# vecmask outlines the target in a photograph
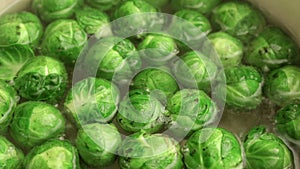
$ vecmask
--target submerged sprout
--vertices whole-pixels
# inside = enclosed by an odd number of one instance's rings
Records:
[[[160,103],[161,102],[149,93],[143,90],[137,90],[131,90],[124,98],[120,103],[120,104],[117,116],[117,120],[120,125],[125,131],[133,133],[143,130],[148,133],[152,133],[160,131],[164,126],[167,121],[166,118],[168,112],[166,111],[164,106]]]
[[[12,122],[10,126],[10,134],[18,144],[26,148],[31,148],[44,142],[51,138],[55,138],[59,136],[64,132],[65,126],[65,120],[61,112],[55,107],[49,104],[42,102],[35,102],[29,101],[31,102],[25,102],[17,106],[16,111],[15,109],[14,116]]]
[[[38,17],[31,13],[27,12],[18,12],[20,13],[7,14],[0,17],[0,46],[19,44],[26,44],[31,46],[32,47],[37,47],[42,36],[43,32],[43,27]]]
[[[0,163],[1,169],[20,169],[24,158],[24,156],[23,152],[19,149],[3,136],[0,136]]]
[[[187,0],[172,0],[172,7],[177,10],[182,9],[190,9],[195,10],[201,13],[207,13],[211,12],[212,9],[219,4],[222,0]]]
[[[75,20],[67,19],[69,20],[63,19],[59,20],[57,20],[49,24],[46,29],[41,46],[41,52],[45,55],[60,59],[62,61],[66,64],[73,65],[76,61],[79,56],[80,53],[87,41],[87,35],[85,32],[78,24]]]
[[[246,139],[244,143],[244,147],[246,158],[246,164],[247,164],[246,168],[253,169],[259,168],[260,169],[284,169],[293,168],[293,160],[292,153],[282,140],[273,134],[266,131],[266,127],[260,126],[252,129],[248,134]]]
[[[1,80],[0,81],[0,133],[4,133],[7,131],[8,127],[10,124],[13,117],[13,113],[17,104],[17,103],[19,100],[16,92],[15,89],[5,82]]]
[[[33,11],[41,18],[41,20],[47,23],[51,22],[58,19],[66,19],[71,18],[74,14],[75,11],[80,4],[81,0],[33,0],[32,7]]]
[[[121,136],[116,127],[112,124],[104,124],[94,123],[92,124],[88,124],[83,126],[79,131],[77,135],[76,144],[79,154],[86,163],[90,166],[98,167],[110,165],[114,162],[116,156],[115,154],[121,142]]]
[[[205,128],[197,131],[190,137],[182,148],[182,152],[184,156],[184,163],[188,169],[202,168],[209,169],[226,169],[230,168],[241,169],[243,168],[243,161],[242,155],[241,146],[239,142],[235,136],[230,132],[224,129],[220,128]]]
[[[243,57],[243,53],[244,47],[242,42],[238,39],[225,32],[218,32],[207,35],[209,40],[205,42],[204,46],[205,54],[206,52],[208,56],[209,55],[216,53],[219,58],[225,68],[229,68],[233,66],[238,66],[240,63]]]
[[[117,111],[117,107],[119,100],[119,91],[117,87],[112,83],[106,80],[98,78],[94,78],[90,77],[80,81],[75,84],[70,90],[64,103],[64,105],[68,113],[73,121],[79,129],[83,125],[90,123],[97,122],[104,123],[112,120],[115,115]]]
[[[228,1],[230,2],[225,2],[221,4],[213,10],[212,15],[212,21],[215,26],[219,29],[229,33],[230,34],[237,37],[245,43],[257,36],[263,29],[266,24],[265,18],[263,16],[261,12],[257,10],[247,2],[239,1]]]
[[[0,47],[0,79],[4,80],[11,81],[15,78],[18,72],[27,61],[33,57],[34,57],[34,53],[31,48],[27,45],[22,45],[16,44],[18,45],[13,45],[5,47]]]
[[[15,87],[23,98],[30,100],[38,101],[57,102],[63,95],[65,91],[67,83],[67,73],[65,68],[63,64],[59,61],[50,57],[44,56],[39,56],[31,59],[24,65],[18,73],[15,82]]]
[[[27,155],[24,162],[24,167],[27,169],[76,169],[80,169],[78,153],[76,148],[73,145],[66,141],[56,140],[51,140],[39,146],[34,147]]]
[[[273,102],[278,105],[282,106],[286,105],[295,101],[299,101],[300,95],[300,68],[293,66],[284,66],[284,67],[277,69],[274,70],[269,73],[264,88],[265,95]]]
[[[104,11],[112,9],[113,7],[117,5],[120,1],[121,0],[86,0],[86,3],[91,6],[99,10]]]
[[[119,149],[120,158],[119,161],[120,167],[123,169],[138,169],[142,168],[153,169],[164,169],[168,168],[177,169],[182,169],[183,167],[182,156],[180,152],[179,145],[175,140],[167,136],[160,134],[156,134],[150,135],[142,132],[140,133],[136,133],[126,138],[122,143]]]
[[[217,114],[217,106],[209,96],[204,92],[200,90],[190,89],[183,89],[174,94],[169,100],[167,108],[170,112],[172,121],[172,125],[170,129],[176,136],[180,135],[186,135],[198,130],[213,122]]]
[[[96,9],[86,6],[85,6],[80,9],[76,10],[75,15],[77,21],[81,28],[85,30],[86,33],[91,34],[95,34],[101,30],[101,28],[107,28],[105,27],[109,22],[109,18],[107,14]]]
[[[264,71],[268,71],[273,69],[278,68],[284,65],[294,63],[298,56],[298,48],[295,42],[281,30],[276,27],[267,27],[264,31],[260,33],[258,37],[253,40],[250,44],[247,50],[247,53],[245,58],[248,63],[252,65],[260,68]]]
[[[280,109],[277,113],[275,117],[275,125],[278,131],[285,136],[290,139],[290,138],[296,140],[300,140],[300,126],[299,128],[300,120],[300,104],[291,103],[284,107]]]

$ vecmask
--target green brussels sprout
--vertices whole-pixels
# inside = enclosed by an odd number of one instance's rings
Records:
[[[138,49],[140,50],[142,58],[149,64],[154,65],[162,65],[166,63],[174,57],[178,52],[177,46],[175,41],[170,37],[164,35],[156,34],[148,34],[140,44],[139,42]]]
[[[212,81],[216,79],[218,74],[218,68],[217,66],[210,58],[206,57],[202,54],[201,53],[192,51],[192,52],[185,53],[182,57],[174,62],[173,71],[174,74],[177,79],[184,86],[190,88],[198,88],[205,91],[209,91],[210,89],[210,85]]]
[[[225,68],[226,84],[226,100],[224,100],[229,107],[240,109],[254,109],[261,103],[262,99],[262,94],[263,78],[261,74],[253,67],[249,66],[236,66],[234,67],[230,67],[226,69]]]
[[[19,71],[15,80],[15,87],[23,98],[30,100],[38,101],[57,102],[61,98],[65,91],[67,83],[67,73],[65,68],[63,64],[59,61],[53,58],[46,56],[39,56],[30,59]]]
[[[3,46],[17,44],[26,44],[31,46],[32,47],[37,47],[41,38],[42,38],[43,32],[43,27],[38,17],[31,13],[27,12],[18,12],[20,13],[7,14],[0,17],[0,46]]]
[[[217,114],[217,106],[213,100],[204,92],[200,90],[190,89],[182,89],[173,95],[168,101],[167,109],[170,111],[171,117],[173,122],[171,123],[172,125],[170,129],[177,136],[187,135],[202,128],[206,126],[214,121]]]
[[[140,58],[136,53],[136,49],[133,43],[129,40],[120,38],[120,37],[113,36],[111,37],[107,37],[100,40],[96,42],[88,52],[87,56],[85,60],[86,67],[92,72],[97,71],[97,76],[109,80],[114,80],[127,79],[131,77],[133,73],[141,68],[142,62]]]
[[[113,7],[117,5],[120,1],[121,0],[86,0],[86,3],[91,6],[100,10],[104,11],[109,10]]]
[[[252,129],[248,134],[244,143],[244,148],[246,159],[246,167],[250,169],[271,169],[269,168],[276,169],[286,169],[293,168],[293,155],[289,149],[282,140],[273,134],[266,131],[266,129],[263,125]]]
[[[119,150],[120,157],[119,164],[122,169],[138,169],[142,168],[147,169],[164,169],[168,168],[177,169],[183,169],[182,155],[180,152],[179,144],[173,139],[165,135],[159,134],[154,134],[152,135],[141,132],[140,133],[136,133],[126,138],[121,144]]]
[[[178,11],[173,15],[177,16],[172,18],[172,22],[170,27],[169,30],[172,34],[174,36],[178,38],[177,43],[179,47],[181,52],[185,52],[190,50],[190,48],[197,49],[201,46],[202,42],[206,40],[205,39],[206,35],[212,31],[212,28],[210,22],[207,18],[207,17],[200,13],[196,11],[187,9],[183,9],[179,11]]]
[[[43,21],[46,23],[48,23],[58,19],[67,19],[73,17],[75,11],[80,4],[80,1],[82,0],[33,0],[32,7],[33,10],[41,19]]]
[[[207,13],[211,12],[212,9],[219,4],[222,0],[187,0],[172,0],[172,6],[175,10],[186,9],[190,9],[195,10],[201,13]]]
[[[143,130],[148,133],[152,133],[160,131],[164,126],[167,121],[168,112],[158,99],[157,99],[149,93],[143,90],[137,89],[135,90],[131,90],[124,98],[120,103],[118,112],[117,117],[117,121],[119,124],[125,131],[133,133]]]
[[[277,130],[281,133],[288,138],[294,139],[296,140],[300,140],[300,125],[299,127],[300,121],[300,104],[291,103],[284,107],[280,109],[277,113],[275,117],[275,125]]]
[[[245,43],[247,43],[261,32],[266,24],[265,18],[264,17],[261,12],[257,10],[248,3],[243,1],[228,1],[230,2],[225,2],[221,4],[212,11],[212,20],[211,20],[213,24],[216,28],[224,31],[227,32],[232,35],[235,36],[241,40]]]
[[[300,68],[295,66],[284,66],[284,67],[276,69],[272,71],[268,74],[264,88],[264,92],[267,97],[274,103],[280,106],[284,106],[295,101],[299,101],[300,95]]]
[[[244,49],[243,43],[238,39],[225,32],[217,32],[209,35],[208,36],[209,40],[205,42],[204,47],[204,52],[208,55],[214,54],[215,52],[219,58],[225,68],[229,68],[233,66],[238,66],[240,63],[243,57],[243,53]]]
[[[10,124],[13,117],[13,113],[17,104],[17,103],[19,100],[19,99],[15,90],[15,89],[5,82],[1,80],[0,81],[0,133],[4,133],[7,131],[9,124]]]
[[[179,88],[176,81],[171,74],[164,70],[157,68],[147,68],[136,75],[133,80],[130,87],[132,89],[142,89],[149,92],[154,92],[159,96],[157,96],[160,101],[162,101],[172,96]]]
[[[13,80],[16,76],[18,72],[26,62],[30,59],[34,57],[34,53],[31,48],[27,45],[23,45],[17,44],[15,45],[13,45],[5,47],[0,47],[0,79],[2,80],[13,81]]]
[[[114,124],[104,124],[95,123],[89,124],[83,126],[79,131],[77,135],[76,142],[76,146],[78,150],[79,154],[86,163],[90,166],[98,167],[105,166],[109,165],[113,163],[115,159],[115,154],[118,148],[121,143],[121,136]]]
[[[243,169],[243,159],[242,155],[241,146],[237,138],[230,132],[224,129],[220,128],[205,128],[195,132],[191,136],[183,146],[181,149],[184,157],[184,162],[187,168],[188,169],[202,168],[209,169],[230,169],[228,168]]]
[[[276,27],[268,27],[262,32],[252,41],[247,49],[247,53],[245,58],[246,62],[252,65],[260,68],[264,71],[272,70],[284,66],[282,65],[290,64],[295,62],[298,55],[298,48],[295,42],[287,35],[280,29]]]
[[[73,145],[66,141],[58,140],[51,140],[39,146],[34,147],[27,155],[25,158],[24,163],[24,168],[27,169],[76,169],[80,169],[79,159],[77,150]]]
[[[153,6],[159,9],[165,6],[169,3],[170,0],[144,0]]]
[[[49,24],[46,29],[41,45],[41,52],[45,55],[57,58],[61,60],[66,64],[68,64],[73,65],[76,61],[80,53],[87,41],[87,35],[85,32],[78,24],[75,20],[69,20],[64,19],[60,20],[57,20]]]
[[[119,100],[119,91],[117,87],[112,83],[104,79],[96,78],[89,77],[78,82],[74,85],[68,93],[67,97],[64,103],[65,108],[72,121],[77,125],[78,129],[83,125],[90,123],[97,122],[104,123],[112,120],[115,115],[117,111],[117,107]]]
[[[77,21],[81,28],[85,30],[86,33],[91,34],[95,34],[99,31],[106,25],[109,23],[109,18],[107,14],[96,9],[86,6],[85,6],[80,9],[75,11],[75,16]]]
[[[127,0],[122,2],[118,8],[116,8],[113,14],[113,18],[118,20],[112,23],[113,32],[117,35],[123,37],[127,37],[130,35],[137,35],[138,38],[140,34],[144,33],[142,32],[149,29],[152,30],[157,27],[157,24],[155,24],[160,22],[161,18],[157,17],[159,15],[155,12],[158,12],[157,9],[145,1],[143,0]],[[143,14],[145,13],[149,13],[147,14]],[[149,14],[150,13],[154,13],[153,14]],[[125,16],[130,16],[128,17]]]
[[[25,102],[17,106],[15,110],[14,115],[12,122],[10,126],[10,133],[13,138],[17,144],[25,148],[31,148],[42,143],[51,138],[55,138],[59,136],[64,132],[65,128],[65,121],[64,117],[60,111],[55,107],[49,104],[42,102],[28,101],[30,102]]]
[[[0,136],[0,163],[1,169],[20,169],[24,158],[24,156],[23,152],[19,149],[3,136]]]

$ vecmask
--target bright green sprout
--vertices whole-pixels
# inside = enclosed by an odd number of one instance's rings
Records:
[[[81,3],[81,0],[33,0],[32,4],[32,8],[35,13],[40,17],[43,22],[48,23],[58,19],[66,19],[71,18],[73,17],[75,12]]]
[[[147,2],[157,8],[160,9],[163,7],[164,7],[168,4],[170,0],[144,0]]]
[[[127,137],[122,143],[119,149],[120,158],[119,163],[121,169],[138,169],[142,168],[149,169],[164,169],[168,168],[177,169],[182,169],[183,167],[182,156],[180,152],[179,144],[173,139],[165,135],[159,134],[155,134],[151,135],[140,132],[141,133],[136,133]]]
[[[0,17],[0,46],[4,46],[18,44],[30,45],[32,47],[36,48],[43,34],[43,27],[38,17],[35,15],[29,12],[18,12],[20,13],[7,14]]]
[[[184,9],[190,9],[195,10],[201,13],[207,13],[211,12],[212,9],[219,4],[222,0],[172,0],[172,6],[175,10]]]
[[[277,69],[276,69],[272,71],[268,74],[264,88],[264,92],[265,94],[271,101],[280,106],[284,106],[295,101],[299,101],[300,95],[300,68],[299,68],[295,66],[284,66],[284,67]]]
[[[216,29],[224,31],[240,39],[245,43],[247,43],[261,32],[266,24],[265,19],[261,12],[257,10],[251,5],[247,2],[241,1],[228,1],[230,2],[225,2],[216,7],[212,12],[212,22]]]
[[[265,72],[278,68],[282,67],[284,65],[294,63],[299,55],[299,50],[295,42],[280,29],[276,27],[268,27],[255,38],[250,44],[247,50],[245,57],[246,62],[254,66],[261,68]]]
[[[82,50],[87,41],[87,35],[85,32],[79,25],[75,20],[67,19],[61,19],[53,22],[48,25],[45,32],[41,45],[41,52],[45,55],[57,58],[62,61],[66,64],[70,65],[74,65]]]
[[[273,134],[269,132],[267,132],[265,126],[260,126],[252,129],[248,134],[244,143],[244,148],[246,159],[246,168],[249,169],[286,169],[294,168],[293,165],[293,160],[292,153],[284,142],[279,138]]]
[[[106,11],[111,9],[115,6],[119,4],[120,0],[86,0],[86,3],[91,6],[102,11]]]
[[[68,93],[67,97],[64,103],[65,108],[72,121],[77,125],[78,129],[83,125],[91,123],[98,122],[103,123],[111,121],[115,115],[117,111],[117,106],[119,102],[119,89],[112,83],[106,80],[98,78],[94,78],[90,77],[82,80],[76,83],[71,89]]]
[[[107,166],[111,164],[115,161],[116,155],[115,155],[118,148],[121,143],[121,136],[114,124],[104,124],[95,123],[89,124],[83,126],[79,131],[77,135],[76,142],[76,146],[78,150],[79,154],[86,163],[90,166],[96,167]]]
[[[37,101],[56,102],[62,97],[65,91],[67,83],[67,73],[65,68],[63,64],[59,61],[53,58],[46,56],[39,56],[30,59],[21,69],[18,73],[15,82],[15,87],[19,93],[21,97],[25,98],[25,99]]]
[[[242,155],[241,146],[237,138],[230,132],[224,129],[220,128],[205,128],[195,132],[187,141],[181,149],[184,156],[184,162],[187,169],[203,168],[208,169],[233,169],[231,168],[239,169],[243,169],[243,159]]]
[[[117,121],[122,128],[127,132],[134,133],[143,130],[148,133],[152,133],[160,131],[164,126],[167,122],[168,111],[165,108],[156,97],[143,90],[137,89],[135,90],[131,90],[124,98],[120,103],[118,112],[117,117]]]
[[[1,169],[19,169],[21,168],[24,157],[24,156],[23,152],[19,149],[3,136],[0,136],[0,163]]]
[[[80,169],[79,159],[77,150],[72,144],[67,141],[57,140],[50,140],[45,143],[39,146],[37,146],[30,150],[30,151],[25,158],[24,164],[24,168],[27,169]]]

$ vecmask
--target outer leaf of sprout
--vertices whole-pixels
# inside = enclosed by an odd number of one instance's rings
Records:
[[[157,8],[160,9],[168,4],[170,0],[154,0],[156,1],[151,0],[147,0],[145,1]]]
[[[85,2],[91,6],[100,10],[101,10],[105,11],[110,9],[115,6],[121,1],[119,0],[88,0]]]
[[[0,136],[0,165],[2,169],[20,169],[24,158],[24,153],[4,137],[2,136]]]
[[[190,9],[195,10],[201,13],[207,13],[211,12],[212,9],[219,4],[222,0],[172,0],[172,6],[175,10],[184,9]]]

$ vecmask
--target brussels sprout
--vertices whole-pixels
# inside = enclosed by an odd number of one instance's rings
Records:
[[[171,38],[167,36],[163,35],[155,34],[150,34],[145,37],[145,38],[140,44],[139,42],[138,48],[141,52],[141,55],[144,60],[149,64],[154,65],[162,65],[166,63],[174,57],[178,52],[178,50],[175,41]]]
[[[30,102],[25,102],[17,106],[14,115],[12,122],[10,126],[10,134],[18,144],[25,148],[31,148],[42,143],[51,138],[57,137],[63,133],[65,129],[65,120],[61,112],[55,107],[49,104],[42,102],[38,102],[28,101]]]
[[[209,20],[202,14],[196,11],[187,9],[183,9],[179,11],[177,11],[174,15],[177,17],[173,17],[172,23],[169,29],[171,30],[169,30],[172,34],[174,36],[178,38],[178,45],[180,49],[181,52],[184,52],[190,50],[190,48],[197,49],[201,46],[201,44],[205,39],[206,35],[212,31],[212,28]]]
[[[202,90],[209,91],[210,85],[212,81],[216,79],[218,72],[218,68],[216,64],[210,59],[206,57],[202,54],[201,53],[192,51],[185,54],[179,60],[175,61],[175,63],[173,67],[173,72],[178,80],[180,81],[183,86],[190,88],[197,88],[197,87]]]
[[[142,89],[149,92],[154,92],[159,96],[157,96],[160,101],[162,101],[172,96],[179,88],[175,79],[166,71],[161,69],[155,68],[149,68],[142,71],[134,77],[131,86],[132,89]]]
[[[171,128],[170,128],[175,135],[178,136],[186,135],[202,128],[214,121],[215,117],[217,114],[217,106],[208,95],[204,92],[200,90],[188,89],[183,89],[174,94],[168,101],[168,105],[167,108],[170,112],[173,122]]]
[[[101,10],[105,11],[110,9],[115,6],[121,1],[119,0],[86,0],[87,4],[91,6],[100,10]]]
[[[253,109],[255,108],[261,103],[262,99],[262,94],[263,78],[261,74],[253,67],[249,66],[238,66],[234,67],[230,67],[226,69],[225,68],[226,84],[226,99],[225,101],[227,105],[233,107],[233,108],[244,109]]]
[[[204,53],[207,53],[207,55],[216,54],[217,54],[220,59],[220,60],[225,68],[227,67],[229,68],[233,66],[238,66],[242,60],[244,47],[242,42],[238,39],[225,32],[218,32],[208,35],[208,37],[209,41],[206,41],[204,45]]]
[[[80,4],[80,1],[82,0],[33,0],[32,7],[33,11],[41,18],[41,20],[47,23],[51,22],[58,19],[66,19],[71,18],[74,14],[75,11]]]
[[[95,123],[89,124],[83,126],[79,131],[77,135],[76,144],[79,154],[86,163],[91,166],[97,167],[106,166],[112,164],[115,159],[115,154],[121,142],[121,136],[114,124],[104,124]]]
[[[8,140],[5,137],[1,136],[0,137],[0,163],[1,169],[20,169],[24,158],[24,156],[23,152],[16,147]]]
[[[260,126],[252,129],[248,134],[246,139],[244,143],[244,149],[245,151],[247,168],[252,169],[271,169],[269,168],[276,169],[286,169],[293,168],[293,160],[292,153],[282,140],[273,134],[266,131],[266,127]]]
[[[83,7],[75,12],[75,16],[78,23],[81,27],[81,28],[85,30],[86,33],[90,34],[94,34],[98,32],[102,28],[109,23],[109,18],[107,14],[96,9],[86,6]]]
[[[126,138],[122,143],[119,149],[120,158],[119,161],[120,167],[123,169],[138,169],[142,168],[149,169],[163,169],[167,168],[178,169],[182,169],[183,165],[182,156],[180,152],[179,145],[175,140],[165,135],[160,134],[156,134],[150,135],[142,132],[140,133],[136,133]]]
[[[281,30],[276,27],[268,27],[262,32],[252,41],[247,49],[247,53],[245,58],[246,62],[252,65],[260,68],[264,71],[267,71],[281,67],[284,65],[294,63],[298,54],[298,48],[295,42]]]
[[[30,59],[21,69],[18,73],[15,82],[15,87],[23,98],[30,100],[39,101],[43,101],[54,102],[58,101],[65,91],[67,83],[67,73],[65,68],[63,64],[59,61],[50,57],[46,56],[39,56]]]
[[[97,71],[97,76],[109,80],[116,80],[127,79],[131,77],[133,73],[141,68],[142,64],[140,57],[135,53],[136,49],[133,43],[127,39],[123,39],[119,37],[114,36],[110,37],[107,37],[97,41],[89,51],[87,55],[85,63],[87,68],[92,72]]]
[[[112,83],[106,80],[98,78],[94,78],[90,77],[80,81],[75,84],[69,92],[66,99],[64,103],[66,110],[71,117],[71,120],[75,120],[76,125],[80,128],[81,126],[89,123],[98,122],[107,122],[112,120],[117,111],[117,107],[119,100],[119,91],[117,87]]]
[[[219,4],[222,0],[187,0],[172,0],[172,6],[175,10],[186,9],[190,9],[195,10],[201,13],[207,13],[211,12],[212,9]]]
[[[244,42],[247,43],[261,32],[266,24],[265,18],[264,17],[261,12],[252,7],[249,3],[242,1],[228,1],[230,2],[225,2],[221,4],[213,10],[212,15],[212,22],[217,28],[227,32],[232,35],[237,37]]]
[[[4,80],[11,81],[15,78],[18,72],[22,67],[30,58],[34,57],[34,54],[31,48],[27,45],[23,45],[15,44],[17,45],[13,45],[5,47],[0,47],[0,79]]]
[[[19,100],[16,92],[15,89],[5,82],[1,80],[0,81],[0,133],[5,133],[12,119],[14,110],[15,110],[16,105]]]
[[[113,28],[113,32],[118,36],[127,37],[131,35],[135,35],[142,34],[144,30],[149,30],[147,29],[156,28],[154,27],[158,25],[156,23],[160,21],[160,18],[157,18],[157,9],[148,3],[143,0],[126,0],[115,10],[113,14],[113,18],[118,20],[112,23]],[[145,13],[151,13],[149,12],[154,13],[156,14],[142,14]],[[128,17],[124,17],[126,16],[130,16]]]
[[[67,20],[63,19],[61,20],[57,20],[51,23],[47,26],[43,40],[41,44],[41,52],[45,55],[57,58],[61,60],[66,64],[70,64],[73,65],[76,61],[80,53],[87,41],[87,35],[83,29],[81,29],[81,28],[75,20]]]
[[[27,44],[31,46],[32,47],[37,47],[38,44],[42,36],[43,32],[43,27],[38,17],[31,13],[27,12],[18,12],[20,13],[7,14],[0,17],[0,46],[6,45],[21,44]]]
[[[293,66],[284,66],[284,67],[277,69],[274,70],[269,73],[267,77],[265,86],[264,87],[264,92],[265,94],[271,101],[280,106],[284,106],[295,101],[299,101],[300,95],[300,68]]]
[[[79,160],[77,149],[68,142],[67,141],[55,140],[51,140],[39,146],[34,147],[27,155],[24,161],[24,165],[25,169],[72,169],[80,169]]]
[[[299,127],[300,121],[300,104],[291,103],[284,107],[280,109],[277,113],[275,117],[275,125],[277,129],[281,133],[285,136],[296,140],[300,140],[300,125]]]
[[[143,90],[137,89],[135,90],[131,90],[124,98],[121,102],[119,108],[117,116],[117,120],[120,125],[125,131],[134,133],[143,130],[148,133],[153,133],[161,130],[164,126],[167,121],[167,117],[168,113],[163,105],[153,96]]]
[[[242,153],[240,144],[236,137],[230,132],[222,128],[205,128],[195,132],[191,136],[183,146],[181,149],[184,157],[184,163],[188,169],[202,168],[209,169],[226,169],[230,168],[241,169],[243,168]]]
[[[169,3],[170,0],[144,0],[153,6],[159,9],[160,8],[164,7],[165,6]]]

